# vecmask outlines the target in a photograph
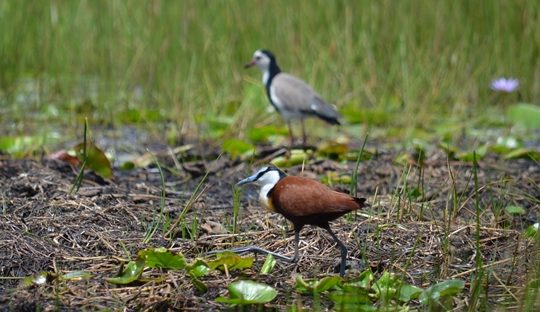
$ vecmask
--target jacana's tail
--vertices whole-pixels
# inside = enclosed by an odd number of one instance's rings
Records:
[[[354,201],[359,205],[359,208],[365,207],[369,207],[369,204],[366,203],[366,198],[358,198],[354,197]]]

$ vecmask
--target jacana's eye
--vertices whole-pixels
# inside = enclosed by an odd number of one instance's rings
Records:
[[[255,60],[259,60],[262,58],[260,56],[256,56],[255,59]]]

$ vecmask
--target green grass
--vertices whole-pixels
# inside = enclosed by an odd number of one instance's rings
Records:
[[[12,134],[30,131],[29,120],[38,119],[34,114],[77,128],[81,116],[88,116],[92,123],[116,124],[133,121],[140,124],[167,121],[185,125],[193,134],[206,136],[205,128],[195,127],[194,121],[204,122],[206,116],[229,115],[239,127],[227,136],[243,138],[243,130],[257,124],[269,123],[263,113],[268,106],[257,70],[245,71],[242,66],[257,48],[265,47],[275,51],[282,68],[307,80],[327,99],[338,106],[353,105],[364,111],[386,112],[392,115],[384,121],[397,127],[422,126],[452,116],[458,119],[476,115],[499,101],[488,87],[491,79],[500,75],[519,77],[521,98],[529,102],[540,102],[540,86],[537,73],[540,47],[540,2],[534,1],[217,1],[13,1],[0,2],[0,122],[14,124],[5,130]],[[269,118],[278,119],[274,113]]]

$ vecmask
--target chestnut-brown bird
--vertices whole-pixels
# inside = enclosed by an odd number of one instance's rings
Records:
[[[330,228],[329,221],[336,219],[347,213],[361,208],[367,205],[365,198],[356,198],[344,193],[338,192],[316,181],[307,178],[295,176],[287,176],[284,172],[273,166],[268,166],[260,169],[253,175],[238,182],[237,186],[249,183],[255,183],[261,186],[259,197],[260,203],[270,211],[282,214],[287,219],[293,223],[295,235],[294,257],[290,258],[256,247],[237,248],[233,250],[237,252],[258,251],[269,253],[292,262],[297,262],[299,255],[299,234],[304,225],[310,224],[323,228],[330,234],[341,250],[340,276],[344,275],[346,266],[347,248],[337,237]]]

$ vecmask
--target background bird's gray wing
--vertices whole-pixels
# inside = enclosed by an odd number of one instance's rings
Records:
[[[291,75],[284,73],[279,73],[272,82],[275,95],[278,97],[284,109],[299,112],[316,116],[330,123],[340,124],[338,120],[340,116],[334,108],[323,100],[320,95],[316,92],[307,84],[303,81]]]

